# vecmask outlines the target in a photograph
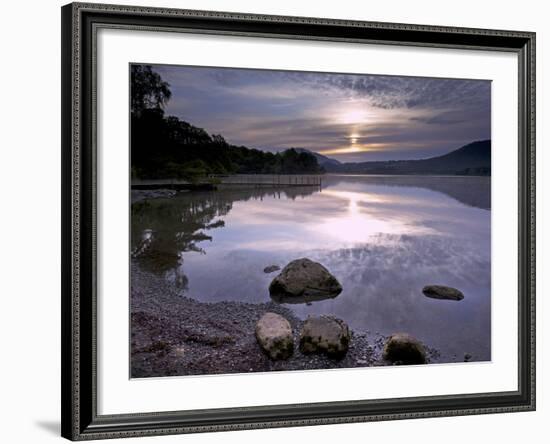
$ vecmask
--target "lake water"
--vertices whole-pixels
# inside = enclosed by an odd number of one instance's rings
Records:
[[[307,257],[323,264],[342,283],[343,291],[337,298],[312,303],[287,305],[302,319],[311,314],[332,314],[346,321],[352,329],[382,333],[407,332],[441,351],[441,361],[462,361],[466,352],[476,361],[490,360],[491,305],[490,178],[482,177],[390,176],[329,176],[323,177],[322,187],[294,187],[283,190],[242,188],[203,192],[185,192],[172,198],[141,201],[132,206],[132,247],[142,267],[163,275],[183,295],[206,302],[233,300],[255,303],[269,301],[268,285],[278,272],[267,274],[262,271],[268,265],[284,266],[293,259]],[[430,299],[422,295],[422,288],[429,284],[442,284],[460,289],[466,297],[460,302]]]

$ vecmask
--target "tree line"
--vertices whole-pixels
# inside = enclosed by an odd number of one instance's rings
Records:
[[[131,65],[131,155],[132,177],[144,179],[180,178],[194,181],[212,174],[248,174],[253,173],[276,174],[290,174],[321,173],[322,169],[313,155],[306,152],[300,152],[291,148],[279,153],[273,153],[230,144],[220,134],[209,134],[203,129],[197,127],[174,116],[165,115],[164,107],[171,97],[170,85],[149,65]]]

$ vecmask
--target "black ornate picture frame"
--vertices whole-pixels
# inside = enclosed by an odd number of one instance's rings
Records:
[[[535,410],[535,34],[530,32],[506,31],[297,17],[274,16],[78,3],[73,3],[62,7],[62,322],[62,437],[79,440],[324,424],[525,411]],[[96,253],[96,223],[98,212],[96,196],[97,165],[96,160],[96,41],[98,28],[179,32],[358,43],[509,52],[517,56],[519,69],[518,196],[519,207],[518,258],[518,391],[333,402],[108,415],[98,415],[96,359],[97,347]]]

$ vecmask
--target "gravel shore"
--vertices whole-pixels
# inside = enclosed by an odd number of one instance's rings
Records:
[[[352,331],[349,351],[342,360],[334,360],[322,355],[303,355],[297,347],[299,332],[304,321],[294,315],[291,310],[274,302],[255,304],[232,301],[205,303],[178,295],[162,277],[144,271],[132,260],[131,277],[131,374],[133,378],[185,375],[237,373],[361,367],[391,365],[382,359],[382,350],[386,339],[384,335]],[[296,347],[292,357],[283,361],[273,361],[260,349],[254,334],[256,322],[265,312],[275,312],[285,317],[290,323],[294,333]],[[437,361],[437,354],[435,350],[428,349],[428,356],[431,361]]]

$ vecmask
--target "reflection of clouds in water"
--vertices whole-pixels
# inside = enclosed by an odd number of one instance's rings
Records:
[[[144,228],[153,226],[155,233],[164,234],[162,247],[181,248],[174,240],[190,238],[207,253],[199,255],[185,243],[180,251],[184,262],[168,276],[187,296],[204,301],[236,300],[255,303],[269,301],[268,287],[275,274],[265,274],[262,268],[274,264],[282,266],[299,257],[308,257],[325,265],[342,283],[344,291],[336,299],[314,302],[311,306],[291,305],[292,309],[300,316],[325,313],[342,317],[353,329],[377,331],[386,334],[404,330],[447,353],[472,353],[475,360],[490,359],[490,213],[474,200],[468,207],[473,189],[485,194],[489,182],[475,178],[416,178],[328,177],[322,192],[309,190],[308,194],[267,193],[261,190],[230,190],[211,193],[192,193],[162,202],[161,208],[143,208],[139,219],[133,218],[138,241]],[[465,295],[464,301],[440,301],[425,297],[421,290],[426,284],[442,284],[459,288]],[[207,228],[212,240],[204,241],[198,235]],[[467,195],[458,193],[463,187],[469,190]],[[212,204],[207,208],[199,203],[204,201]],[[225,224],[215,223],[221,216]]]
[[[311,306],[301,305],[290,306],[302,319],[311,314],[333,314],[347,321],[353,329],[376,331],[387,334],[398,331],[406,331],[449,354],[456,353],[459,359],[464,352],[473,353],[478,360],[490,358],[490,252],[473,243],[448,237],[431,235],[418,236],[385,234],[372,237],[369,243],[350,248],[327,250],[321,248],[285,251],[280,249],[266,250],[233,249],[222,253],[198,257],[187,269],[193,275],[189,296],[210,301],[234,299],[250,302],[264,302],[269,300],[267,288],[276,273],[266,275],[262,270],[264,266],[274,264],[282,266],[298,257],[308,257],[325,265],[343,284],[344,292],[334,299],[314,302]],[[465,300],[458,302],[429,299],[422,294],[422,287],[431,283],[439,283],[456,287],[465,293]],[[212,268],[216,270],[216,277],[211,272]]]
[[[347,202],[347,208],[344,214],[333,217],[327,217],[319,223],[313,224],[308,228],[343,242],[367,242],[370,237],[379,233],[394,234],[408,233],[413,234],[429,234],[430,230],[420,226],[416,226],[414,219],[405,213],[391,214],[387,211],[382,211],[378,206],[387,207],[398,200],[394,197],[381,194],[352,192],[332,190],[326,190],[323,194],[341,199]]]
[[[354,328],[381,332],[387,334],[398,331],[406,331],[443,350],[455,353],[475,352],[478,359],[490,359],[490,251],[481,251],[476,245],[441,236],[401,236],[383,235],[364,246],[327,252],[319,250],[303,254],[325,264],[344,285],[344,292],[333,301],[315,303],[310,307],[302,306],[295,309],[302,317],[312,313],[332,313],[343,318]],[[462,302],[430,300],[421,293],[423,286],[431,283],[441,283],[459,288],[466,294]]]
[[[323,186],[330,188],[341,188],[351,191],[362,191],[366,185],[373,185],[389,190],[397,188],[397,192],[410,196],[417,189],[428,189],[452,198],[465,205],[490,210],[491,206],[491,177],[461,176],[415,176],[411,175],[397,176],[388,176],[340,175],[328,174],[323,179]]]
[[[309,220],[314,216],[319,217],[323,217],[329,212],[336,214],[340,212],[345,211],[346,203],[337,199],[325,199],[325,193],[316,192],[307,198],[301,199],[291,200],[283,198],[269,197],[265,197],[262,201],[234,202],[234,210],[230,215],[233,221],[250,225],[257,224],[273,223],[274,221],[285,222],[291,222],[295,224]]]
[[[355,244],[369,242],[371,237],[379,234],[442,235],[457,238],[475,238],[487,246],[491,228],[487,222],[488,213],[483,210],[464,206],[440,193],[425,189],[369,185],[361,191],[348,191],[337,186],[295,201],[267,197],[260,201],[235,202],[233,210],[226,219],[228,229],[218,235],[217,242],[229,243],[238,240],[239,247],[252,250],[275,249],[303,249],[317,244],[327,248],[351,247]],[[246,229],[246,236],[241,231]]]
[[[376,237],[368,244],[354,248],[335,250],[328,252],[320,250],[309,253],[314,257],[329,264],[334,273],[342,279],[360,281],[365,285],[379,286],[379,281],[406,275],[414,271],[414,276],[428,282],[437,281],[439,276],[444,276],[448,284],[472,282],[482,285],[488,282],[489,275],[488,270],[490,257],[489,252],[484,252],[469,243],[459,242],[451,238],[437,236],[381,235]]]

